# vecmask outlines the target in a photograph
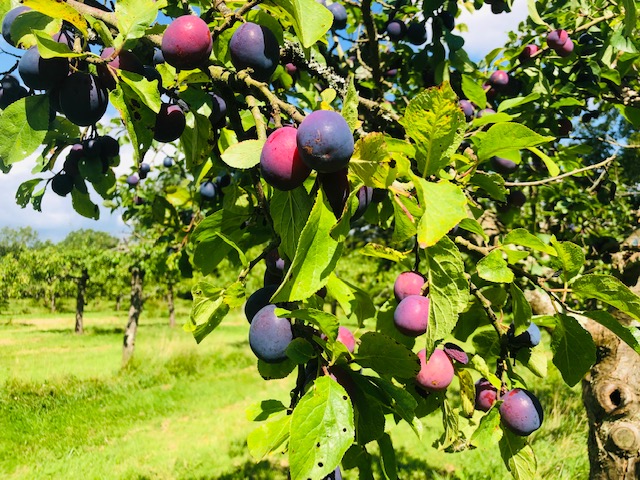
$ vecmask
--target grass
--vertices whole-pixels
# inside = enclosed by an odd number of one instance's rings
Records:
[[[257,464],[247,453],[245,438],[254,426],[245,417],[246,408],[264,398],[277,398],[286,404],[293,379],[265,382],[258,374],[247,341],[248,324],[240,314],[232,316],[198,347],[188,333],[168,327],[160,304],[149,304],[141,320],[133,363],[124,370],[120,369],[122,333],[127,313],[107,310],[87,311],[85,336],[73,335],[73,314],[15,313],[0,315],[0,478],[6,479],[286,479],[286,457],[276,455]],[[544,404],[546,417],[543,428],[533,435],[540,478],[571,479],[588,477],[586,441],[587,426],[577,390],[564,387],[553,368],[548,380],[530,383]],[[450,455],[430,447],[442,432],[441,419],[436,415],[424,419],[424,436],[421,443],[406,425],[392,426],[391,433],[398,455],[398,466],[401,479],[464,479],[509,478],[495,445]],[[178,304],[178,319],[188,314],[189,303]],[[344,478],[355,478],[355,471],[349,471]]]

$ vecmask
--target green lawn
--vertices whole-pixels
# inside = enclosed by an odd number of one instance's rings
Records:
[[[245,438],[254,425],[245,417],[246,408],[263,398],[276,398],[287,404],[293,379],[264,382],[257,372],[247,341],[248,325],[240,313],[229,318],[199,346],[180,328],[170,330],[159,306],[150,305],[142,317],[136,345],[135,362],[125,370],[120,369],[122,333],[127,313],[110,311],[87,312],[85,336],[73,335],[73,314],[0,314],[0,479],[286,479],[286,457],[273,457],[257,464],[246,452]],[[544,427],[533,436],[541,478],[566,479],[586,478],[589,474],[586,445],[587,426],[577,392],[562,385],[553,369],[551,382],[543,390],[535,388],[546,411]],[[421,442],[404,424],[391,428],[391,435],[399,452],[398,465],[401,479],[491,479],[509,478],[495,446],[451,455],[430,447],[443,430],[439,416],[424,418],[424,436]],[[189,304],[181,303],[178,310],[179,318],[188,314]],[[353,471],[346,473],[345,478],[355,478]]]

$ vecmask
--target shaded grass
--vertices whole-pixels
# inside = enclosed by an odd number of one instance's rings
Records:
[[[272,456],[258,464],[248,455],[245,438],[254,425],[245,418],[246,407],[266,398],[276,398],[287,404],[293,379],[265,382],[258,374],[247,341],[248,324],[240,314],[232,316],[198,347],[189,334],[179,329],[168,329],[165,317],[142,316],[134,361],[124,370],[119,369],[124,315],[111,312],[90,312],[85,336],[72,335],[72,316],[23,316],[0,327],[0,382],[0,478],[19,479],[61,478],[70,479],[286,479],[286,456]],[[532,436],[538,461],[540,478],[587,478],[586,421],[577,390],[564,387],[556,371],[550,368],[550,378],[544,381],[527,378],[544,406],[546,418],[542,428]],[[431,445],[443,431],[439,414],[423,419],[425,433],[421,442],[404,423],[390,428],[397,454],[399,474],[401,479],[466,479],[509,478],[495,445],[454,454],[437,451]],[[348,471],[344,478],[357,478],[355,471]]]

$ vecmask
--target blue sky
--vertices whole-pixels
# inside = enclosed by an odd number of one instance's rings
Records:
[[[96,221],[83,218],[72,209],[70,196],[65,198],[56,195],[48,189],[42,203],[42,213],[35,211],[29,206],[22,210],[15,202],[15,193],[22,182],[31,177],[30,172],[35,163],[32,159],[28,159],[15,165],[8,175],[0,174],[0,227],[6,226],[14,228],[30,226],[39,232],[42,239],[61,240],[71,231],[84,228],[106,231],[117,236],[126,236],[130,231],[117,212],[113,213],[102,207],[100,220]],[[516,29],[519,22],[527,17],[527,8],[525,0],[515,0],[512,14],[493,15],[487,5],[472,15],[464,11],[456,22],[468,24],[469,31],[461,34],[465,39],[465,48],[472,59],[477,60],[493,49],[504,44],[507,38],[507,32]],[[121,153],[121,165],[116,170],[117,175],[128,173],[133,165],[131,150],[125,148]],[[0,53],[0,69],[4,71],[11,66],[13,62]],[[6,44],[0,36],[0,48],[13,53],[20,52]],[[101,206],[101,199],[95,194],[94,201]]]

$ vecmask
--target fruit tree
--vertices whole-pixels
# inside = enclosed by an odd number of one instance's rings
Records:
[[[515,478],[534,478],[537,463],[528,439],[543,424],[546,410],[524,378],[546,377],[548,357],[570,387],[577,384],[599,360],[591,325],[611,331],[633,351],[640,352],[635,327],[609,314],[640,321],[640,298],[627,287],[637,281],[624,264],[617,272],[602,255],[613,253],[600,229],[617,232],[617,244],[636,227],[638,175],[626,143],[640,124],[638,16],[635,1],[528,1],[528,17],[504,45],[478,60],[466,54],[460,12],[492,11],[497,24],[513,0],[391,0],[303,0],[197,1],[151,0],[85,1],[23,0],[21,5],[2,0],[2,36],[14,47],[0,89],[0,169],[10,176],[13,163],[35,158],[33,176],[15,193],[18,204],[39,209],[49,195],[67,196],[77,213],[94,219],[99,215],[92,191],[112,206],[123,205],[128,216],[145,215],[171,236],[172,253],[205,276],[193,289],[194,305],[185,326],[200,343],[233,311],[246,304],[248,342],[262,377],[291,379],[291,399],[263,401],[253,414],[258,426],[247,440],[254,457],[286,451],[292,480],[340,478],[344,470],[358,469],[360,478],[371,478],[372,447],[379,451],[384,478],[397,478],[391,425],[406,421],[420,437],[422,416],[441,415],[444,434],[434,447],[450,451],[492,447]],[[616,425],[608,441],[589,445],[593,478],[621,478],[615,470],[634,471],[640,444],[640,427],[629,420],[624,428]],[[394,276],[387,286],[362,277],[356,282],[340,272],[367,260]],[[625,126],[618,137],[578,135],[601,115]],[[153,168],[177,169],[177,183],[150,191],[142,188]],[[535,293],[550,304],[549,314],[534,316],[530,300]],[[135,169],[119,177],[114,172],[122,155],[133,155]],[[633,401],[616,389],[614,410]],[[247,291],[248,280],[263,275],[263,288]],[[234,278],[224,283],[216,273],[221,264]]]

